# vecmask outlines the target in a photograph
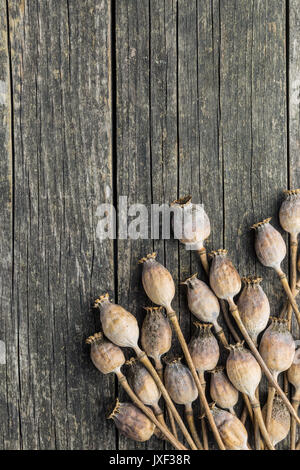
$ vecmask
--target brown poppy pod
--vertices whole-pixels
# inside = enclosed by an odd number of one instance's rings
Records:
[[[287,377],[289,382],[293,385],[295,389],[294,394],[292,399],[292,403],[296,413],[298,413],[298,411],[300,400],[300,349],[297,349],[294,356],[293,362],[287,372]],[[291,436],[290,440],[291,446],[291,450],[295,450],[296,442],[296,423],[294,419],[292,419],[291,426]]]
[[[278,395],[275,395],[272,410],[270,422],[268,430],[269,435],[271,441],[274,446],[283,440],[288,436],[290,430],[290,426],[291,420],[290,414],[282,400]],[[267,410],[267,403],[262,410],[263,417],[266,418]]]
[[[119,305],[112,303],[109,299],[108,294],[104,294],[95,301],[95,307],[98,307],[100,311],[100,319],[105,336],[118,346],[123,347],[129,347],[135,350],[138,346],[139,332],[138,324],[136,318],[129,312]]]
[[[168,362],[164,372],[165,385],[170,395],[174,402],[185,406],[185,410],[186,418],[190,428],[193,438],[197,445],[198,449],[203,449],[202,443],[201,443],[195,426],[192,408],[192,402],[196,400],[198,396],[198,392],[192,375],[189,369],[181,363],[181,358],[174,358]]]
[[[175,294],[175,287],[173,279],[170,273],[163,265],[156,261],[156,253],[152,253],[141,259],[138,263],[143,263],[142,281],[144,289],[147,295],[153,303],[165,307],[167,310],[171,308],[171,304]]]
[[[129,378],[129,382],[136,395],[138,396],[143,403],[152,407],[156,415],[162,412],[158,404],[161,394],[154,380],[149,372],[142,364],[138,362],[136,358],[132,358],[125,363],[130,366]]]
[[[212,406],[212,413],[216,424],[227,450],[249,450],[247,443],[248,437],[247,432],[244,426],[240,420],[235,416],[228,412],[215,406]]]
[[[155,426],[153,422],[133,404],[124,402],[123,404],[117,399],[114,407],[111,413],[109,414],[107,419],[113,419],[114,422],[118,430],[126,437],[134,440],[140,442],[144,442],[149,440],[153,435],[155,430]]]
[[[118,371],[124,365],[125,361],[125,357],[122,350],[117,346],[105,338],[101,332],[98,332],[91,336],[86,340],[86,343],[91,345],[90,355],[93,363],[98,370],[104,374],[106,374]]]
[[[147,312],[141,330],[141,343],[146,354],[154,360],[157,371],[162,370],[161,356],[167,353],[171,349],[172,335],[172,330],[168,319],[163,312],[163,307],[146,307],[145,309]]]
[[[215,368],[218,362],[220,353],[218,343],[211,331],[212,325],[196,322],[194,322],[196,329],[195,333],[190,342],[188,346],[193,362],[198,373],[202,375],[205,371],[209,371]]]
[[[237,389],[231,383],[224,372],[224,366],[220,366],[211,371],[210,392],[211,397],[218,407],[228,409],[234,416],[235,414],[234,407],[238,401],[239,393]]]
[[[261,379],[261,370],[258,363],[250,351],[244,348],[243,343],[239,343],[230,346],[230,353],[227,359],[226,368],[229,379],[237,390],[249,396],[249,397],[255,418],[265,441],[270,450],[274,450],[274,447],[270,440],[268,433],[263,420],[260,405],[255,393]]]
[[[257,336],[266,328],[270,314],[270,305],[267,297],[260,285],[262,278],[253,276],[254,277],[246,277],[242,278],[244,286],[237,303],[238,309],[243,323],[255,345],[257,345]]]
[[[204,241],[209,237],[211,229],[209,219],[202,205],[198,204],[193,204],[191,196],[187,196],[171,202],[171,206],[173,209],[173,226],[174,236],[190,249],[194,249],[201,250],[203,247]]]
[[[211,287],[215,293],[218,298],[227,300],[229,299],[233,299],[234,296],[238,294],[241,288],[241,280],[239,275],[237,271],[233,265],[231,261],[227,256],[228,250],[220,249],[212,252],[211,255],[213,258],[211,266],[209,278]]]

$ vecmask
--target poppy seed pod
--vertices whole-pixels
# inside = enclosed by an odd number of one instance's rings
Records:
[[[210,324],[205,324],[197,322],[194,322],[196,329],[195,333],[188,346],[193,362],[198,373],[203,373],[207,371],[211,370],[215,368],[218,362],[220,353],[218,343],[211,331],[212,325]]]
[[[256,401],[255,392],[261,380],[261,370],[259,365],[250,351],[244,348],[243,343],[237,343],[234,345],[230,345],[230,352],[226,364],[226,368],[229,379],[237,390],[248,395],[251,401]]]
[[[284,241],[280,233],[269,223],[272,218],[268,218],[260,222],[255,224],[251,227],[255,230],[256,234],[255,241],[255,250],[258,258],[261,263],[265,266],[270,267],[276,269],[280,269],[280,265],[286,254],[286,246]]]
[[[138,362],[136,358],[132,358],[125,364],[130,366],[129,381],[130,384],[135,393],[144,404],[148,405],[153,407],[156,415],[156,411],[160,411],[158,404],[161,394],[154,380],[151,375],[148,371],[143,365]]]
[[[218,407],[228,409],[231,413],[235,415],[234,407],[238,401],[239,394],[237,390],[231,383],[224,372],[224,366],[220,366],[211,371],[210,391],[210,395],[212,399],[217,405]]]
[[[171,307],[171,303],[175,294],[175,287],[173,279],[170,273],[163,265],[156,261],[156,253],[152,253],[141,259],[138,263],[143,263],[142,282],[147,295],[153,303],[165,307],[168,311]]]
[[[218,317],[220,313],[220,307],[219,302],[217,298],[211,289],[202,281],[197,278],[197,274],[195,274],[181,283],[187,286],[187,295],[188,305],[191,312],[195,315],[197,319],[203,322],[212,323],[217,333],[222,330],[217,321]]]
[[[186,366],[181,363],[181,358],[177,357],[179,358],[174,358],[167,363],[164,373],[165,384],[168,391],[171,397],[175,403],[183,405],[189,404],[196,400],[198,396],[198,392],[196,387],[192,376],[190,370]]]
[[[168,318],[164,315],[162,307],[146,307],[145,309],[147,312],[141,330],[141,343],[144,350],[148,356],[152,358],[155,362],[156,369],[158,370],[162,369],[161,356],[169,351],[171,347],[172,337],[172,330]]]
[[[113,419],[118,430],[126,437],[134,440],[140,442],[145,442],[151,438],[155,430],[155,425],[151,422],[149,418],[142,413],[135,405],[126,402],[122,403],[117,399],[114,407],[112,411],[109,415],[107,419]]]
[[[300,189],[296,189],[294,190],[290,190],[284,191],[286,198],[282,203],[279,212],[279,217],[280,223],[283,229],[287,232],[297,237],[300,231]]]
[[[227,450],[249,450],[247,444],[248,437],[247,432],[244,426],[240,420],[235,416],[228,412],[213,405],[211,410],[216,424]]]
[[[118,371],[122,366],[125,362],[125,357],[121,349],[117,346],[106,339],[101,332],[98,332],[86,339],[86,343],[91,345],[90,355],[93,363],[100,372],[106,374]]]
[[[257,336],[266,328],[270,314],[270,305],[267,297],[260,285],[262,278],[258,277],[244,277],[242,280],[244,284],[244,288],[243,288],[237,303],[238,308],[243,323],[255,345],[257,345]]]
[[[237,271],[233,265],[231,261],[227,256],[228,250],[220,249],[212,252],[211,255],[213,258],[211,266],[209,278],[210,280],[210,284],[217,297],[227,300],[229,299],[233,299],[234,296],[238,294],[241,288],[241,280],[239,275]]]
[[[122,307],[109,301],[108,293],[99,297],[95,302],[95,307],[98,307],[100,311],[100,319],[105,336],[111,340],[112,342],[121,347],[130,347],[135,349],[137,346],[139,335],[139,327],[136,318]]]
[[[202,250],[204,241],[209,237],[211,231],[209,219],[202,205],[198,204],[193,204],[191,200],[191,196],[187,196],[171,202],[171,206],[173,209],[173,229],[175,238],[179,239],[182,243],[191,249]]]
[[[268,429],[269,436],[271,441],[274,446],[283,440],[287,437],[289,433],[291,420],[290,418],[290,414],[282,400],[278,395],[275,395],[272,410],[271,417]],[[265,419],[267,412],[267,403],[262,410],[262,412]]]
[[[272,317],[272,321],[270,325],[264,333],[261,340],[259,349],[260,353],[272,374],[277,379],[278,374],[288,369],[292,364],[295,353],[295,343],[292,336],[287,327],[287,320]]]

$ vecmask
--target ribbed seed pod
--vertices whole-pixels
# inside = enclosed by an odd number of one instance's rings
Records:
[[[107,419],[113,419],[116,426],[121,433],[126,437],[130,439],[140,442],[145,442],[151,438],[155,430],[155,425],[151,422],[149,418],[142,413],[135,405],[126,402],[122,403],[117,399],[114,407],[112,411],[109,415]]]
[[[237,303],[238,309],[243,323],[255,345],[257,345],[257,336],[266,328],[270,314],[270,305],[267,297],[260,285],[262,278],[253,276],[254,277],[246,277],[242,278],[244,286]]]
[[[155,362],[156,369],[158,370],[162,369],[161,356],[168,352],[171,348],[172,336],[172,330],[168,319],[163,312],[163,307],[146,307],[147,314],[146,315],[141,330],[141,343],[144,350],[148,356],[152,358]]]
[[[181,358],[177,357],[167,361],[167,364],[164,373],[165,384],[168,391],[174,402],[185,406],[185,410],[186,418],[190,428],[193,438],[197,445],[198,449],[204,449],[200,440],[195,426],[192,407],[192,402],[195,401],[198,396],[198,392],[192,375],[189,369],[181,363]]]
[[[235,415],[234,407],[238,401],[239,394],[237,389],[234,387],[225,374],[223,366],[220,366],[211,371],[210,392],[211,397],[218,407],[228,409],[231,413]]]
[[[244,426],[240,420],[235,416],[228,412],[213,405],[212,409],[212,413],[216,424],[227,450],[249,450],[247,444],[248,437],[247,432]]]
[[[132,358],[125,363],[130,367],[129,378],[129,382],[132,388],[136,394],[144,404],[148,405],[153,407],[155,414],[161,412],[158,404],[161,394],[156,384],[151,375],[148,371],[142,364],[138,362],[136,358]]]
[[[205,324],[197,322],[194,322],[196,329],[195,333],[188,346],[193,362],[198,373],[202,374],[206,371],[209,371],[215,368],[218,362],[220,353],[218,343],[211,331],[212,325],[210,324]]]
[[[265,266],[273,268],[279,276],[279,278],[297,318],[298,323],[300,326],[300,312],[299,310],[293,294],[290,288],[285,274],[281,268],[281,263],[286,254],[286,245],[280,233],[273,227],[269,223],[272,218],[269,218],[252,226],[252,228],[256,230],[255,244],[255,248],[257,256],[261,263]]]
[[[226,368],[229,379],[237,390],[249,396],[256,422],[259,427],[265,441],[270,450],[274,450],[274,447],[268,435],[262,416],[260,405],[255,393],[261,379],[261,370],[259,364],[251,353],[251,352],[244,348],[243,343],[238,343],[235,345],[230,345],[230,353],[227,359]]]
[[[300,232],[300,189],[296,189],[294,190],[288,190],[284,191],[286,198],[282,203],[279,212],[279,217],[280,223],[283,229],[287,232],[296,237]]]
[[[283,440],[288,436],[290,428],[291,419],[290,414],[282,400],[278,395],[275,395],[272,410],[270,422],[268,430],[269,435],[271,441],[274,446]],[[263,409],[262,413],[264,418],[266,419],[267,409],[267,403]]]
[[[170,309],[172,300],[173,300],[175,293],[175,287],[173,279],[170,273],[163,265],[156,261],[156,253],[152,253],[141,259],[138,263],[143,263],[142,282],[146,293],[152,302],[158,305],[165,307],[167,310]]]
[[[200,250],[203,246],[204,241],[209,237],[211,229],[209,219],[202,205],[197,204],[193,204],[191,196],[187,196],[174,201],[171,204],[174,213],[173,218],[173,224],[174,236],[178,239],[185,245],[191,249],[195,249]]]
[[[287,374],[288,381],[293,385],[295,389],[292,400],[292,403],[296,413],[298,413],[298,411],[300,400],[300,349],[297,349],[294,356],[293,362],[288,371]],[[292,418],[291,425],[291,436],[290,440],[291,446],[290,445],[291,450],[295,450],[296,446],[296,421]]]
[[[217,298],[211,289],[202,281],[197,278],[197,274],[195,274],[181,283],[187,286],[187,295],[188,305],[190,310],[195,316],[199,320],[203,322],[212,323],[215,329],[216,333],[220,334],[224,332],[218,323],[218,319],[220,312],[220,307],[219,302]]]
[[[121,349],[117,346],[105,338],[101,332],[99,332],[89,337],[86,341],[86,343],[91,345],[90,355],[93,363],[100,372],[106,374],[118,371],[122,366],[125,362],[125,357]]]
[[[130,347],[134,349],[137,347],[139,335],[139,327],[136,318],[122,307],[109,301],[108,293],[99,297],[95,302],[95,307],[98,307],[100,311],[100,319],[105,336],[118,346],[123,347]]]

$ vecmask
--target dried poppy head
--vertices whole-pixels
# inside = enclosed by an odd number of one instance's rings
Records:
[[[274,446],[283,440],[288,436],[290,429],[291,421],[289,412],[282,399],[277,395],[275,395],[272,410],[271,417],[270,421],[268,425],[268,432],[271,441]],[[267,414],[267,403],[262,410],[263,416],[265,418]]]
[[[93,363],[99,371],[105,374],[118,371],[122,366],[125,362],[125,358],[123,353],[121,349],[117,346],[105,338],[101,332],[98,332],[86,339],[86,343],[91,345],[91,349],[90,353],[91,359]]]
[[[168,360],[164,373],[165,385],[171,397],[175,403],[185,405],[191,404],[198,396],[198,392],[194,380],[190,371],[186,366],[181,363],[181,358],[177,357],[172,359]]]
[[[253,276],[241,278],[244,285],[244,287],[238,300],[237,305],[243,323],[255,345],[257,344],[257,336],[266,328],[270,314],[270,305],[267,297],[260,285],[262,278]]]
[[[171,202],[171,206],[173,209],[173,224],[174,236],[178,239],[185,245],[191,249],[201,249],[205,240],[209,237],[211,229],[209,219],[202,205],[198,204],[193,204],[191,200],[191,196],[187,196]]]
[[[117,428],[122,434],[128,438],[132,439],[139,442],[143,442],[149,440],[152,436],[155,430],[155,426],[149,418],[133,404],[124,402],[123,404],[117,399],[113,409],[111,413],[109,414],[107,419],[113,419]]]
[[[243,343],[238,343],[229,346],[230,352],[226,364],[226,368],[229,379],[237,390],[248,395],[250,399],[254,402],[256,401],[255,396],[255,392],[260,382],[262,373],[258,363],[250,351],[244,348]]]
[[[156,261],[156,253],[152,253],[141,259],[138,263],[143,263],[142,281],[144,289],[147,295],[153,303],[165,307],[167,310],[171,308],[171,303],[174,297],[175,293],[175,287],[173,279],[170,273],[163,265]]]
[[[262,357],[276,380],[279,373],[288,369],[292,364],[295,353],[295,343],[291,334],[288,328],[288,320],[272,317],[270,325],[264,333],[261,340],[259,350]]]
[[[172,330],[168,320],[163,311],[163,307],[146,307],[145,309],[147,312],[141,330],[141,343],[143,348],[147,355],[155,360],[156,367],[160,368],[161,364],[160,360],[162,355],[168,352],[171,348],[172,334]]]
[[[202,281],[197,278],[197,274],[195,274],[181,283],[187,285],[187,295],[188,305],[191,312],[195,315],[198,320],[205,322],[212,323],[216,328],[216,329],[220,328],[217,321],[220,312],[220,308],[219,303],[217,298],[210,288]]]
[[[210,270],[210,284],[217,297],[227,300],[229,299],[233,299],[234,296],[238,294],[241,288],[241,280],[239,275],[237,271],[233,265],[231,261],[227,256],[228,250],[220,249],[212,252],[211,255],[213,258]]]
[[[121,347],[130,347],[135,349],[137,346],[139,335],[139,328],[135,317],[129,312],[119,305],[110,302],[108,294],[99,297],[95,302],[95,307],[98,307],[100,311],[100,318],[104,334],[108,338],[117,345]]]
[[[295,393],[293,397],[294,400],[299,400],[300,402],[300,349],[297,349],[294,356],[292,364],[288,370],[287,375],[288,373],[288,379],[291,384],[295,387]]]
[[[284,241],[280,233],[269,223],[272,218],[268,218],[263,221],[255,224],[251,227],[255,230],[256,234],[255,241],[255,248],[257,256],[260,262],[265,266],[270,267],[276,270],[280,270],[280,265],[286,254],[286,246]]]
[[[300,231],[300,189],[296,189],[294,190],[290,190],[284,191],[286,198],[282,203],[279,213],[279,218],[281,226],[284,230],[292,235],[297,236]]]
[[[240,420],[235,416],[228,412],[213,405],[212,404],[211,411],[213,416],[217,427],[227,450],[248,450],[247,442],[248,438],[247,432],[244,426]]]
[[[161,394],[154,380],[151,375],[145,367],[135,358],[132,358],[128,361],[126,361],[126,365],[130,365],[129,382],[132,388],[141,401],[145,404],[156,408],[158,404]]]
[[[190,342],[188,346],[190,354],[196,369],[198,373],[203,373],[207,371],[211,370],[215,368],[218,362],[220,353],[218,343],[211,331],[212,325],[210,324],[205,324],[197,322],[194,322],[196,329],[195,333]]]
[[[210,392],[211,397],[218,407],[227,409],[234,414],[234,407],[238,401],[239,394],[235,387],[231,383],[224,372],[224,366],[220,366],[211,371]]]

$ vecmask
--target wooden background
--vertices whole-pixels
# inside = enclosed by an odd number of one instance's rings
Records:
[[[154,248],[173,275],[176,283],[196,271],[205,279],[195,254],[186,251],[173,240],[100,241],[96,235],[98,205],[103,202],[118,204],[118,196],[128,196],[128,203],[164,203],[191,192],[195,202],[203,202],[213,225],[207,249],[226,247],[241,275],[258,274],[264,277],[263,287],[269,295],[273,316],[279,312],[284,296],[275,274],[260,265],[254,256],[251,224],[270,215],[278,228],[278,210],[284,189],[300,187],[300,0],[7,0],[0,3],[0,166],[1,170],[0,213],[0,263],[1,283],[0,338],[6,345],[6,355],[0,366],[0,449],[163,449],[164,443],[154,438],[147,444],[137,444],[118,435],[112,422],[105,420],[105,415],[118,391],[113,377],[100,375],[91,363],[84,339],[100,327],[98,315],[91,307],[96,296],[108,291],[114,299],[141,319],[144,315],[142,306],[149,304],[141,285],[141,270],[136,261]],[[183,288],[178,288],[174,304],[187,340],[192,329]],[[286,441],[279,448],[289,448]]]

